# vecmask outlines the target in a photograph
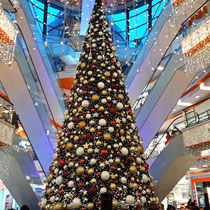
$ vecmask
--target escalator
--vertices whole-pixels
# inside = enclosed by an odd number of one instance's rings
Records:
[[[172,43],[181,27],[182,23],[189,19],[193,14],[209,1],[202,0],[200,1],[196,1],[186,9],[184,14],[182,9],[178,9],[175,13],[171,6],[170,2],[162,12],[156,23],[150,33],[147,40],[146,44],[144,45],[131,69],[130,70],[128,75],[126,79],[126,83],[131,101],[133,106],[139,96],[139,92],[142,92],[145,86],[151,77],[153,73],[150,69],[154,70],[157,69],[159,65],[170,45]],[[137,73],[137,69],[139,69],[139,73]]]

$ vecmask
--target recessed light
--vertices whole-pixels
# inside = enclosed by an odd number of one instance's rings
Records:
[[[199,96],[195,96],[196,99],[201,97]]]
[[[190,170],[197,170],[199,169],[195,167],[191,167]]]
[[[173,109],[173,111],[176,111],[176,109]]]
[[[192,104],[193,103],[181,102],[181,101],[180,99],[177,103],[177,105],[184,106],[191,106]]]
[[[165,68],[161,66],[157,66],[159,67],[157,69],[161,71]]]

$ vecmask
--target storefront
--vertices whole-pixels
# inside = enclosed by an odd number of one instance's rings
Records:
[[[15,210],[19,209],[19,207],[15,200],[14,200],[12,196],[4,184],[1,180],[0,178],[0,209],[2,210],[6,210],[12,208],[16,209]]]

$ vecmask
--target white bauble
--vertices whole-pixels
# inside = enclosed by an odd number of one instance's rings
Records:
[[[47,203],[47,199],[46,198],[42,198],[41,201],[41,207],[44,207]]]
[[[113,164],[114,160],[113,159],[109,159],[109,163]]]
[[[103,187],[100,189],[100,193],[102,194],[107,192],[107,188]]]
[[[101,57],[103,56],[99,55],[98,54],[97,59],[101,60],[103,58]]]
[[[126,184],[127,182],[127,178],[125,177],[121,177],[120,181],[122,184]]]
[[[99,31],[99,35],[102,36],[103,34],[103,32],[101,31]]]
[[[73,181],[69,181],[68,183],[68,187],[72,188],[73,186],[74,188],[74,182]]]
[[[106,126],[106,120],[104,119],[100,119],[99,121],[99,125],[102,126]]]
[[[58,153],[54,153],[53,158],[54,159],[56,159],[58,155],[56,154]]]
[[[141,202],[144,203],[146,203],[146,199],[143,195],[141,198]]]
[[[100,82],[97,84],[98,88],[103,89],[105,86],[106,85],[102,82]]]
[[[128,149],[126,147],[122,147],[121,152],[123,156],[129,155],[128,154]]]
[[[101,101],[103,104],[107,103],[107,100],[106,99],[102,99]]]
[[[88,71],[88,74],[89,76],[92,75],[93,72],[92,71]]]
[[[131,126],[132,129],[136,129],[134,128],[136,127],[134,123],[132,123]]]
[[[138,157],[136,160],[137,160],[137,163],[141,163],[141,158]]]
[[[84,107],[88,107],[89,105],[89,101],[88,100],[84,100],[83,102],[82,100],[82,106]]]
[[[68,123],[68,128],[71,129],[74,127],[74,123],[73,122],[69,122],[71,123]]]
[[[63,181],[63,180],[62,176],[58,176],[56,179],[56,183],[57,185],[61,185]]]
[[[126,199],[127,204],[131,205],[134,204],[135,201],[133,196],[132,195],[128,195],[127,194]]]
[[[91,165],[95,165],[97,161],[95,160],[97,159],[91,159],[90,162]]]
[[[114,132],[114,128],[113,127],[109,127],[108,130],[110,133]]]
[[[69,109],[65,110],[64,114],[67,115],[68,114],[68,110]]]
[[[117,77],[117,73],[115,71],[113,74],[114,77]]]
[[[59,170],[57,167],[54,171],[55,175],[56,174],[60,171]]]
[[[91,118],[91,114],[86,114],[86,118],[89,119]]]
[[[123,108],[123,104],[120,102],[118,102],[117,105],[117,109],[120,110]]]
[[[149,177],[145,174],[143,174],[142,177],[143,182],[145,183],[149,181]]]
[[[95,42],[94,44],[93,42],[92,47],[95,48],[96,46]]]
[[[52,196],[50,199],[51,202],[53,203],[55,200],[55,196]]]
[[[101,179],[106,181],[109,180],[110,176],[109,172],[107,171],[103,171],[101,174]]]
[[[84,153],[84,149],[81,147],[80,147],[76,150],[76,154],[79,156],[83,155]]]
[[[73,200],[73,204],[74,208],[80,208],[82,205],[81,200],[78,198],[74,198]]]

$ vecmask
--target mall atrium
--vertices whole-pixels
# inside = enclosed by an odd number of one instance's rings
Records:
[[[52,209],[105,210],[120,209],[139,210],[162,209],[197,209],[210,210],[210,0],[0,0],[0,210],[45,210]]]

